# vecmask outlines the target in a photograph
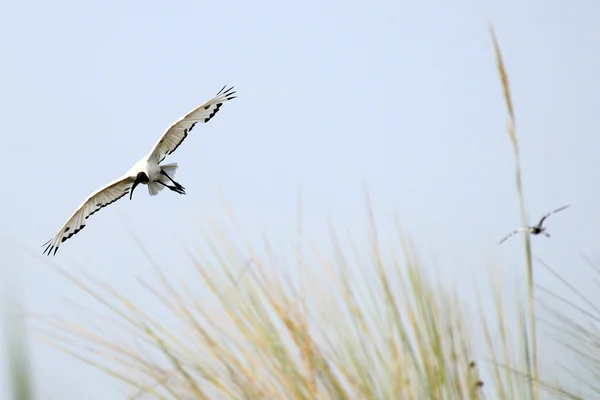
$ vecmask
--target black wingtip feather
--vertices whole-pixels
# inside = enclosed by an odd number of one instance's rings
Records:
[[[215,95],[220,95],[223,91],[227,85],[222,86],[224,87]]]
[[[48,244],[46,248],[43,252],[44,255],[50,255],[55,246],[51,245],[53,244],[51,243],[49,244]],[[52,238],[51,240],[48,242],[51,242]]]
[[[234,91],[235,86],[233,86],[224,91],[223,93],[223,90],[224,88],[219,91],[216,96],[223,95],[221,96],[226,96],[227,100],[230,100],[236,97],[229,97],[232,95],[236,93],[236,91]]]

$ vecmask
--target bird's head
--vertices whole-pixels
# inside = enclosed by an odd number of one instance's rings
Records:
[[[132,198],[133,192],[136,187],[139,183],[143,183],[145,184],[149,182],[149,178],[147,174],[144,172],[139,172],[137,175],[130,192],[130,201]]]

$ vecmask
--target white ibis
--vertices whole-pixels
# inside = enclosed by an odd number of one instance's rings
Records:
[[[543,215],[539,222],[535,225],[531,226],[520,227],[503,238],[498,244],[502,243],[515,234],[520,232],[524,232],[528,231],[529,233],[534,235],[543,234],[547,237],[551,236],[546,232],[546,228],[543,225],[544,221],[551,215],[558,212],[563,210],[569,207],[571,205],[565,205],[553,211],[547,213],[547,214]]]
[[[177,182],[173,178],[178,167],[177,163],[159,164],[177,149],[197,123],[206,123],[212,119],[224,103],[235,98],[233,88],[225,89],[225,85],[214,97],[191,111],[173,123],[163,134],[149,153],[140,160],[123,176],[91,194],[75,211],[52,239],[45,243],[42,247],[46,247],[43,254],[55,255],[61,244],[76,234],[84,228],[89,217],[103,208],[117,201],[129,193],[131,201],[134,189],[141,183],[148,186],[149,195],[153,196],[157,194],[165,187],[178,194],[185,194],[185,188]]]

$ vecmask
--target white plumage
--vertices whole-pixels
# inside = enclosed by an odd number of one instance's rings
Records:
[[[148,186],[149,195],[154,196],[166,187],[179,194],[185,194],[185,188],[173,180],[178,164],[174,163],[159,165],[163,160],[177,149],[197,123],[206,123],[215,116],[224,102],[235,99],[233,87],[225,90],[225,85],[213,98],[188,113],[169,126],[149,153],[140,160],[123,176],[93,193],[84,201],[79,206],[53,238],[44,244],[45,248],[43,253],[49,255],[55,255],[61,244],[83,229],[88,218],[101,209],[117,201],[129,193],[131,199],[135,187],[140,183]]]

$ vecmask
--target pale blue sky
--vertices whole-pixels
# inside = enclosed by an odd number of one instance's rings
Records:
[[[41,254],[41,244],[52,237],[87,194],[123,174],[144,155],[171,122],[212,96],[225,84],[235,85],[239,97],[226,105],[208,125],[198,127],[167,161],[180,163],[176,179],[187,188],[187,197],[165,191],[152,199],[145,188],[136,192],[133,201],[121,200],[90,218],[87,229],[64,244],[53,261],[65,267],[76,265],[129,291],[135,276],[149,274],[149,267],[122,222],[123,215],[161,263],[175,267],[186,258],[180,254],[180,237],[187,245],[198,238],[190,212],[219,221],[227,220],[213,182],[218,182],[251,239],[260,240],[260,228],[284,243],[295,228],[297,188],[303,191],[305,233],[317,241],[326,238],[325,216],[330,215],[338,228],[359,230],[367,225],[362,185],[366,180],[383,230],[390,231],[386,222],[396,212],[424,254],[435,258],[443,275],[459,283],[484,277],[485,261],[492,257],[507,273],[507,280],[522,275],[522,240],[514,238],[499,248],[495,243],[520,223],[511,146],[505,130],[506,114],[487,23],[493,21],[510,75],[523,160],[525,195],[531,221],[554,208],[570,202],[572,208],[547,220],[552,239],[534,238],[535,253],[583,285],[578,249],[592,255],[596,250],[600,217],[597,186],[600,178],[600,113],[595,112],[600,101],[599,2],[591,0],[572,2],[554,0],[432,1],[277,1],[161,2],[151,1],[55,2],[3,0],[0,4],[0,102],[5,184],[1,186],[2,234]],[[123,391],[111,378],[37,342],[33,351],[37,383],[43,399],[102,399]],[[43,261],[14,246],[12,255],[18,261],[28,307],[37,312],[67,314],[62,297],[91,302]],[[541,270],[539,284],[552,285]]]

